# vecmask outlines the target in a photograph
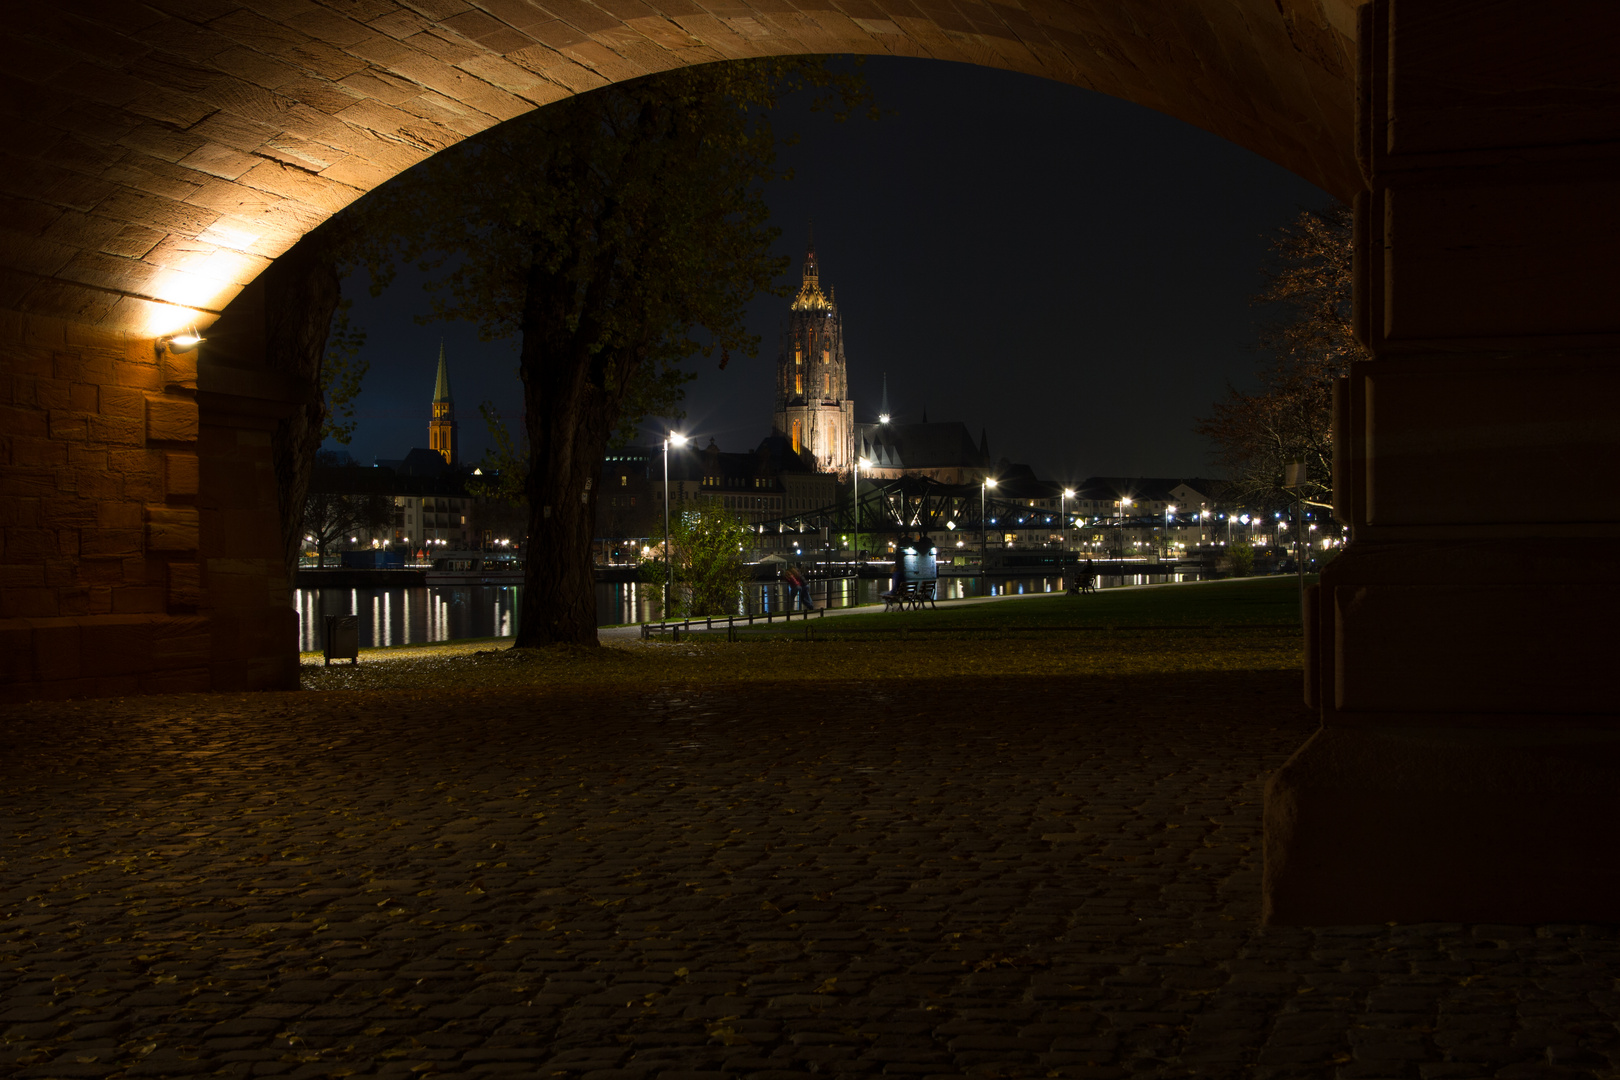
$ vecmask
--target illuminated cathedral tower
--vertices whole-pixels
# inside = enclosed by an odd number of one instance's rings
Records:
[[[841,321],[835,300],[821,291],[817,261],[812,238],[804,263],[802,286],[791,305],[789,322],[778,362],[778,383],[773,423],[776,433],[789,440],[795,452],[812,456],[819,471],[843,473],[851,468],[853,440],[853,404],[849,397]]]
[[[443,346],[441,342],[435,391],[432,406],[432,418],[429,425],[429,448],[443,456],[446,462],[451,465],[458,464],[456,440],[457,426]]]

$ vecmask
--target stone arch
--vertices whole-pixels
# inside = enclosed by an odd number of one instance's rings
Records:
[[[16,45],[28,55],[18,96],[37,105],[11,121],[15,137],[31,144],[11,171],[12,226],[0,307],[153,338],[208,320],[305,232],[360,195],[434,152],[513,116],[596,86],[686,64],[764,55],[843,52],[922,56],[1009,68],[1127,98],[1223,135],[1348,198],[1360,184],[1351,152],[1353,0],[1246,0],[1237,4],[1172,0],[1127,5],[1044,0],[1022,6],[967,0],[952,6],[828,1],[801,9],[746,3],[709,10],[684,1],[660,10],[636,0],[552,0],[356,0],[321,4],[310,0],[158,0],[150,5],[44,4],[22,16]]]
[[[593,87],[684,64],[779,53],[890,53],[1000,66],[1121,96],[1210,129],[1357,203],[1357,332],[1374,354],[1342,384],[1335,426],[1336,512],[1355,534],[1306,609],[1307,694],[1324,724],[1268,787],[1265,896],[1271,922],[1614,921],[1620,905],[1620,745],[1604,674],[1613,664],[1620,567],[1568,547],[1620,540],[1620,516],[1604,485],[1620,451],[1609,403],[1620,395],[1620,172],[1619,24],[1609,0],[1532,4],[1455,0],[818,0],[815,6],[746,0],[710,7],[684,0],[68,0],[10,11],[0,273],[0,693],[5,698],[296,686],[295,627],[278,549],[268,434],[286,391],[251,361],[203,365],[161,339],[210,319],[302,235],[357,196],[439,149],[519,113]]]

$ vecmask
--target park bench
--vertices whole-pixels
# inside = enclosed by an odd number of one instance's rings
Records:
[[[1074,566],[1066,573],[1067,583],[1067,592],[1072,595],[1076,595],[1095,591],[1095,574],[1087,571],[1083,566]]]
[[[909,584],[879,595],[884,604],[885,612],[896,610],[906,610],[909,605],[915,604],[917,591],[916,585]]]
[[[879,595],[885,605],[885,612],[893,610],[919,610],[925,605],[937,608],[936,599],[937,581],[926,581],[922,582],[909,583],[902,587]]]

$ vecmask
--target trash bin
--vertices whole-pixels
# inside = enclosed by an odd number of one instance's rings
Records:
[[[350,615],[325,615],[324,655],[325,663],[328,667],[334,659],[349,659],[353,665],[358,663],[358,616]]]

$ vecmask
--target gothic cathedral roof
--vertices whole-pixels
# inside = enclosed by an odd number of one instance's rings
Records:
[[[835,302],[827,297],[820,288],[818,263],[812,238],[809,245],[803,267],[803,278],[800,290],[791,305],[791,311],[830,311],[835,309]]]

